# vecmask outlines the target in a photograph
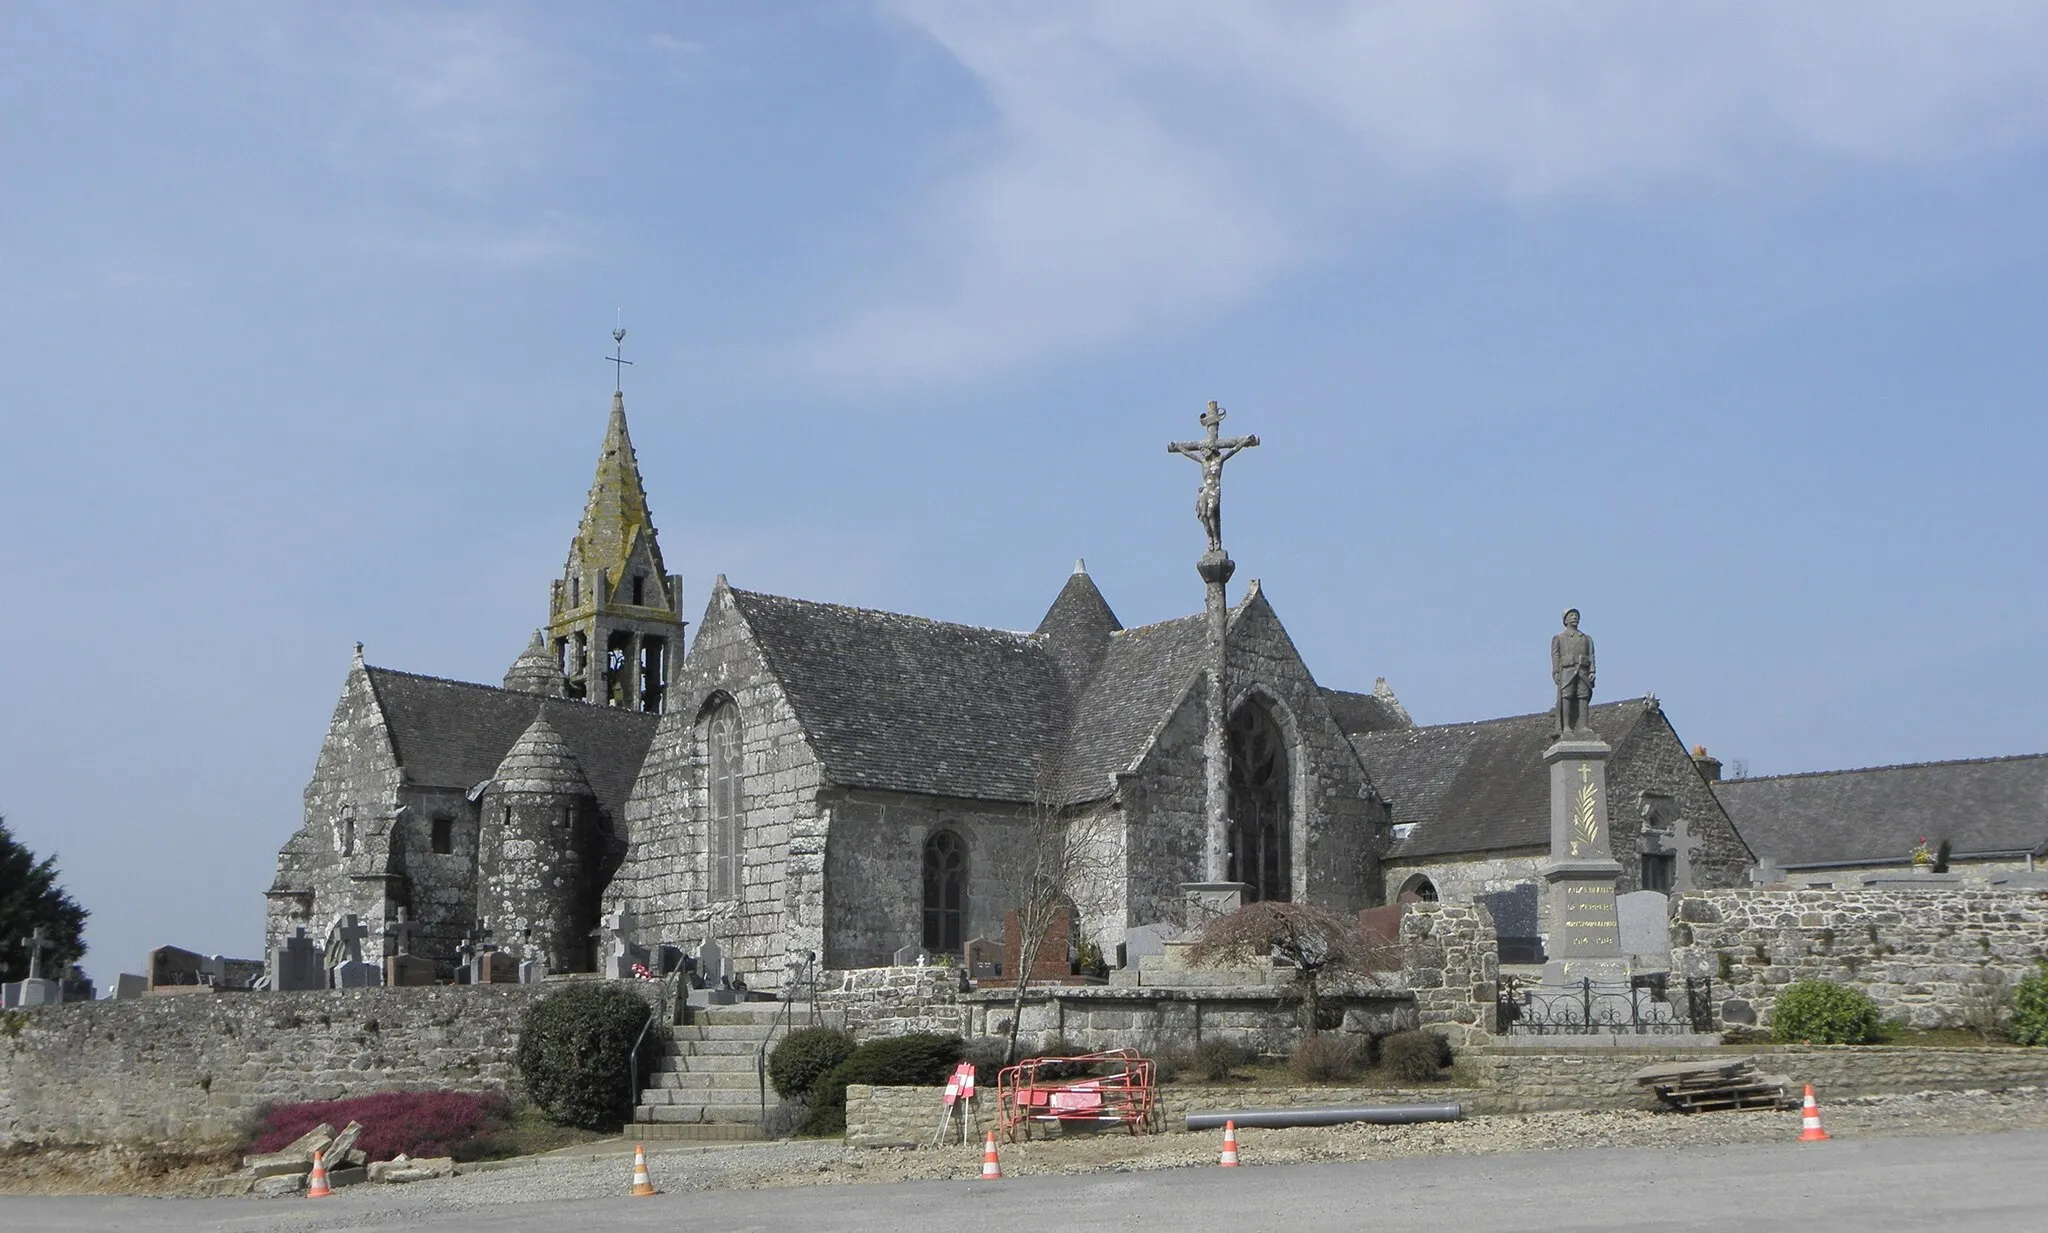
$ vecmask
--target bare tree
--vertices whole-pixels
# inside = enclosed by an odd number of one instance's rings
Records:
[[[1303,1032],[1311,1035],[1318,1032],[1322,998],[1329,980],[1350,979],[1377,984],[1375,972],[1385,966],[1387,943],[1364,932],[1357,918],[1314,905],[1270,900],[1246,904],[1231,914],[1212,919],[1198,930],[1189,958],[1197,964],[1215,960],[1242,963],[1265,961],[1276,955],[1294,966],[1303,991]]]
[[[1023,1010],[1038,961],[1059,918],[1105,893],[1120,862],[1120,844],[1108,817],[1096,811],[1067,809],[1060,803],[1057,760],[1043,762],[1034,786],[1034,794],[1014,843],[995,863],[995,877],[1017,918],[1019,943],[1007,1040],[1007,1058],[1016,1061]]]

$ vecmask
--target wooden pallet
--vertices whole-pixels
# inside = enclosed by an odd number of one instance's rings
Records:
[[[1751,1058],[1723,1061],[1695,1061],[1667,1063],[1644,1068],[1631,1076],[1638,1085],[1651,1088],[1663,1103],[1680,1111],[1691,1112],[1792,1107],[1789,1078],[1758,1073]]]

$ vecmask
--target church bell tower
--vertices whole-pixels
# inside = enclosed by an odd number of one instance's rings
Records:
[[[666,573],[628,429],[622,392],[615,390],[602,450],[577,534],[571,544],[563,576],[552,584],[548,632],[570,699],[656,714],[664,710],[671,673],[683,655],[685,623],[681,620],[681,576]]]

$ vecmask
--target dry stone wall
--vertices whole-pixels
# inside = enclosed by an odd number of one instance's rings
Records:
[[[1058,1041],[1084,1049],[1134,1048],[1143,1052],[1222,1038],[1266,1054],[1284,1054],[1292,1049],[1300,1031],[1300,1004],[1294,987],[1247,989],[1233,993],[1219,990],[1159,989],[1141,991],[1098,986],[1090,987],[1040,987],[1026,991],[1018,1035],[1028,1050]],[[1327,992],[1322,1000],[1326,1008],[1343,1010],[1342,1031],[1377,1036],[1417,1026],[1414,1001],[1403,990]],[[969,1036],[1006,1036],[1017,1010],[1013,993],[992,991],[965,996]]]
[[[10,1143],[146,1142],[232,1137],[259,1105],[338,1098],[395,1089],[516,1090],[514,1060],[520,1019],[527,1007],[559,984],[388,988],[271,994],[187,995],[66,1004],[0,1017],[0,1148]],[[646,996],[654,986],[628,981],[620,985]]]
[[[901,966],[820,973],[816,1006],[825,1019],[851,1033],[859,1040],[916,1033],[970,1036],[968,1017],[960,1001],[960,971],[954,968]]]
[[[1498,976],[1498,943],[1493,923],[1484,905],[1475,903],[1419,902],[1403,905],[1400,927],[1403,981],[1414,999],[1419,1025],[1449,1038],[1455,1047],[1484,1044],[1493,1034]]]
[[[1778,992],[1796,980],[1823,979],[1859,987],[1876,1001],[1882,1014],[1920,1028],[1969,1026],[1988,998],[2031,972],[2048,951],[2048,889],[1892,886],[1836,890],[1722,890],[1695,892],[1676,897],[1673,916],[1673,971],[1713,979],[1723,1020],[1768,1026]]]

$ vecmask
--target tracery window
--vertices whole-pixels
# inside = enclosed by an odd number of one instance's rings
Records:
[[[725,700],[714,710],[706,726],[708,761],[708,879],[711,898],[721,900],[736,898],[740,894],[744,852],[744,809],[742,793],[743,760],[741,727],[736,706]]]
[[[967,913],[967,854],[965,842],[952,830],[941,830],[928,837],[923,850],[923,946],[929,952],[958,954],[962,951]]]
[[[1229,878],[1248,885],[1247,900],[1287,900],[1291,898],[1291,796],[1288,752],[1283,735],[1262,703],[1249,699],[1232,716],[1228,728],[1230,791]]]

